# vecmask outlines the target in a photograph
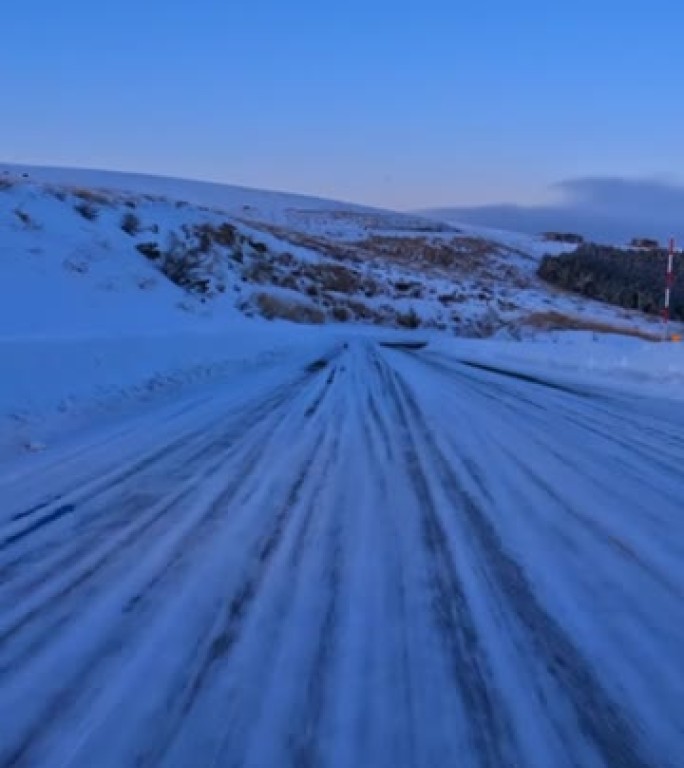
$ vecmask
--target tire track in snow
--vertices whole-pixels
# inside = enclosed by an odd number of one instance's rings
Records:
[[[604,441],[610,436],[611,441],[620,446],[630,458],[639,456],[639,466],[650,465],[657,471],[675,472],[684,460],[684,446],[684,441],[671,423],[657,419],[658,427],[654,426],[651,419],[646,420],[640,415],[633,414],[625,403],[603,393],[588,391],[575,393],[572,389],[538,377],[499,372],[493,367],[470,366],[481,371],[480,375],[467,371],[468,363],[456,363],[438,355],[419,357],[421,363],[432,366],[450,379],[456,377],[462,382],[467,382],[474,396],[491,396],[486,390],[496,391],[498,404],[508,406],[518,417],[529,418],[530,414],[526,407],[531,405],[542,412],[546,409],[530,395],[525,394],[528,388],[526,381],[542,389],[553,404],[553,416],[568,421]],[[649,441],[644,439],[644,434],[653,438]],[[628,437],[622,437],[628,431]]]
[[[275,391],[258,401],[245,413],[239,413],[233,423],[221,428],[217,436],[207,440],[206,427],[195,429],[154,452],[143,460],[135,460],[132,467],[122,469],[117,468],[83,488],[76,490],[73,495],[61,494],[54,500],[62,502],[69,498],[72,507],[82,507],[84,502],[91,504],[97,501],[96,512],[105,519],[85,519],[82,524],[86,529],[94,522],[109,526],[121,519],[133,518],[146,507],[144,503],[131,507],[126,504],[125,515],[120,510],[121,504],[118,497],[111,497],[111,493],[125,493],[126,487],[123,481],[135,476],[137,488],[147,476],[143,475],[143,470],[150,466],[160,467],[156,472],[168,477],[169,469],[161,458],[168,460],[173,452],[181,454],[173,466],[173,474],[192,480],[194,471],[203,471],[205,462],[222,448],[229,448],[248,429],[256,427],[275,410],[296,398],[302,387],[318,378],[315,371],[310,371],[286,385],[277,387]],[[62,556],[70,561],[77,560],[82,551],[88,550],[100,534],[100,529],[95,529],[89,533],[90,538],[84,542],[76,541],[81,550],[69,550]],[[46,578],[52,578],[54,570],[60,570],[61,563],[57,560],[45,568]],[[24,549],[17,558],[23,565],[29,553]],[[71,545],[61,537],[59,541],[61,550]],[[214,414],[212,421],[216,433],[216,418]],[[49,503],[39,505],[38,509],[45,509]],[[3,589],[8,588],[8,582],[3,582]],[[29,587],[31,591],[36,587],[33,582]],[[143,493],[145,502],[150,502]],[[193,451],[187,452],[189,446]]]
[[[573,424],[573,433],[578,435],[577,444],[586,444],[587,450],[570,452],[548,439],[551,417],[531,413],[518,402],[516,391],[507,390],[495,381],[493,387],[499,394],[491,398],[516,416],[514,425],[519,438],[528,446],[536,446],[541,454],[553,457],[564,470],[585,481],[590,481],[597,493],[612,502],[622,500],[624,509],[640,505],[641,516],[650,520],[659,530],[662,525],[662,509],[678,507],[681,503],[681,493],[674,492],[675,482],[663,482],[663,478],[674,477],[669,464],[653,457],[661,451],[661,446],[651,446],[650,453],[643,453],[639,446],[620,439],[616,433],[625,417],[601,407],[598,414],[608,413],[611,420],[597,423],[603,425],[601,430],[586,415],[581,419],[575,418],[576,403],[569,397],[556,398],[553,417],[559,431],[564,429],[566,419]],[[505,460],[514,462],[537,485],[546,487],[551,498],[560,500],[557,492],[537,473],[524,464],[517,452],[502,444]],[[468,386],[472,388],[473,396],[479,398],[492,385],[489,380],[479,382],[479,387],[468,377]],[[621,536],[619,529],[611,531],[606,527],[606,536],[612,537],[611,546],[620,546]],[[656,484],[646,471],[648,467],[658,470],[659,480]],[[463,381],[460,370],[445,366],[444,373],[449,371]],[[632,485],[616,482],[615,477],[624,474]],[[668,580],[661,574],[655,577],[663,583]],[[590,526],[593,519],[584,515],[585,520]],[[566,487],[572,487],[572,479],[568,478]],[[638,485],[638,492],[635,496],[635,480]],[[680,590],[670,583],[669,589]],[[603,525],[597,521],[595,526],[599,529]],[[481,482],[479,487],[486,492]]]
[[[524,560],[510,544],[482,455],[505,462],[510,482],[521,477],[514,510],[542,542],[552,534],[523,513],[525,499],[544,500],[544,491],[519,469],[503,436],[476,434],[504,417],[523,445],[534,444],[552,412],[527,389],[524,402],[510,389],[424,366],[421,357],[359,344],[338,365],[332,360],[298,387],[289,382],[290,399],[265,409],[263,421],[238,431],[254,411],[221,419],[202,436],[101,495],[71,542],[58,522],[36,536],[26,574],[15,573],[12,587],[45,604],[45,614],[4,644],[13,653],[52,624],[52,634],[0,683],[0,723],[11,723],[0,741],[1,768],[117,768],[134,764],[140,768],[244,768],[372,765],[402,768],[458,764],[468,768],[599,768],[650,768],[667,764],[648,755],[647,738],[660,745],[658,732],[641,733],[606,684],[610,678],[584,655],[554,602],[544,604]],[[150,511],[156,480],[173,470],[173,491],[188,490],[155,524],[125,545],[112,561],[64,596],[48,601],[45,589],[56,590],[47,563],[63,562],[71,579],[84,570],[86,544],[119,533]],[[432,384],[454,394],[464,421],[449,421],[453,410],[429,405]],[[45,505],[13,522],[18,526],[47,513]],[[70,501],[49,486],[52,509]],[[567,473],[589,482],[581,462]],[[71,569],[66,554],[78,554]],[[569,587],[576,598],[582,585]]]
[[[96,541],[101,532],[97,525],[111,525],[122,516],[130,518],[147,505],[148,499],[143,499],[143,503],[135,504],[135,497],[126,504],[121,504],[119,496],[126,487],[127,480],[140,484],[146,470],[162,466],[168,471],[168,462],[174,457],[173,476],[179,472],[179,467],[183,466],[183,473],[191,473],[194,468],[202,468],[202,464],[212,453],[226,444],[226,437],[222,434],[211,444],[207,445],[207,426],[203,425],[151,451],[142,459],[138,458],[122,468],[117,467],[71,491],[61,493],[54,499],[63,507],[66,503],[81,516],[85,507],[90,509],[89,516],[79,521],[83,528],[95,526],[88,541],[82,542],[83,537],[74,543],[86,550]],[[14,558],[0,563],[8,577],[3,581],[3,588],[7,588],[12,582],[11,573],[15,568],[15,578],[23,575],[27,560],[36,559],[42,564],[45,560],[45,555],[56,543],[49,541],[35,543],[32,549],[23,548]],[[297,383],[280,389],[263,403],[259,403],[250,417],[258,420],[285,399],[296,394]],[[57,534],[57,545],[60,551],[59,555],[71,561],[78,558],[79,552],[62,552],[65,548],[64,534]],[[54,502],[45,502],[34,509],[42,511],[49,510],[45,516],[28,527],[33,528],[47,518],[53,517]],[[51,579],[54,571],[60,570],[60,562],[50,564],[45,569],[46,579]],[[249,424],[249,420],[242,418],[238,424],[237,434]],[[21,529],[19,538],[24,538],[25,529]],[[23,519],[26,513],[19,513],[19,519]],[[16,573],[18,564],[22,568]],[[6,538],[18,535],[13,533]]]
[[[651,560],[635,550],[618,531],[614,530],[606,521],[581,510],[569,503],[556,488],[512,451],[505,451],[507,459],[530,484],[543,492],[575,523],[600,542],[616,551],[620,556],[628,558],[637,568],[647,574],[650,578],[678,600],[684,599],[684,590],[682,586],[675,583],[663,573]],[[470,462],[469,470],[471,475],[482,487],[483,481],[477,479],[480,473]],[[594,487],[607,490],[597,482]],[[562,457],[556,454],[556,458],[560,460]]]
[[[529,639],[543,659],[550,674],[560,682],[564,691],[573,704],[577,718],[585,734],[592,742],[607,766],[619,765],[623,768],[655,768],[656,763],[644,754],[641,742],[634,727],[617,703],[607,694],[595,672],[552,616],[544,610],[522,568],[506,551],[497,531],[455,474],[450,463],[431,435],[426,430],[424,417],[412,393],[406,384],[398,378],[397,383],[408,411],[407,420],[423,432],[422,438],[442,479],[444,488],[453,501],[455,508],[463,513],[480,555],[495,579],[498,591],[506,597],[508,604],[527,629]]]
[[[616,430],[623,419],[617,414],[604,408],[600,409],[601,418],[606,414],[610,418],[602,422],[574,412],[577,406],[567,398],[559,404],[562,419],[567,418],[580,429],[586,449],[571,455],[548,439],[548,422],[529,418],[519,426],[519,432],[527,444],[536,446],[540,453],[554,458],[559,465],[592,486],[592,498],[605,498],[614,502],[621,501],[622,509],[639,506],[642,519],[651,521],[654,531],[661,529],[663,512],[668,509],[674,510],[681,505],[681,493],[677,496],[663,482],[663,471],[671,474],[670,463],[661,461],[655,455],[661,449],[644,452],[641,447],[643,442],[634,444],[620,438]],[[573,504],[544,475],[530,467],[510,446],[501,445],[506,461],[517,467],[530,484],[541,490],[591,535],[621,555],[630,557],[635,564],[674,596],[681,599],[682,587],[674,583],[654,557],[645,551],[646,543],[641,543],[641,553],[637,554],[636,547],[629,544],[622,519],[608,521]],[[649,468],[658,470],[659,482],[654,481],[645,470]],[[615,478],[623,475],[631,481],[630,485],[616,482]],[[680,550],[670,556],[680,558],[684,552]],[[571,487],[572,480],[569,476],[565,487]],[[613,472],[607,471],[607,464],[615,468]],[[635,495],[634,479],[639,486]],[[475,478],[479,472],[473,470],[472,474]]]
[[[393,370],[386,369],[381,373],[401,428],[403,450],[411,481],[421,505],[423,544],[429,552],[430,572],[434,618],[444,650],[450,662],[453,679],[472,727],[472,736],[479,765],[485,768],[512,768],[521,764],[505,707],[499,698],[472,614],[438,510],[429,481],[425,473],[417,450],[415,416],[408,409],[404,392]]]
[[[325,710],[326,700],[329,694],[330,668],[335,651],[342,563],[342,556],[340,524],[335,525],[330,546],[330,559],[325,583],[326,603],[323,621],[321,626],[312,664],[306,684],[307,698],[306,708],[301,714],[301,731],[293,740],[291,747],[293,758],[292,764],[298,768],[313,768],[320,765],[324,757],[319,751],[320,727]]]
[[[335,376],[334,368],[326,377],[325,385],[302,414],[302,429],[306,428],[305,422],[318,418],[308,452],[289,488],[286,498],[271,516],[268,529],[262,533],[240,584],[230,600],[207,632],[210,640],[197,647],[191,671],[180,690],[174,692],[166,705],[168,715],[155,749],[138,754],[138,765],[143,766],[164,765],[177,737],[183,734],[183,722],[200,716],[204,700],[216,685],[215,681],[225,676],[231,670],[233,651],[240,643],[255,609],[271,595],[265,594],[269,584],[277,581],[279,586],[294,585],[306,550],[306,540],[320,495],[324,490],[329,469],[337,456],[339,438],[328,439],[324,416],[317,417],[329,396]],[[295,590],[287,586],[278,598],[269,635],[272,639],[280,633],[287,617],[288,607],[294,598]],[[262,676],[268,673],[268,660],[275,649],[271,641],[261,657],[262,667],[254,673]],[[207,764],[218,765],[223,743],[229,736],[217,736],[219,754]],[[231,727],[232,753],[239,751],[235,741],[245,737],[245,733],[236,735]],[[277,580],[274,571],[279,571]]]
[[[236,467],[235,481],[219,493],[218,497],[208,510],[201,515],[198,524],[206,524],[207,520],[222,514],[225,506],[251,476],[260,453],[264,447],[264,438],[268,433],[268,425],[281,419],[280,411],[288,411],[292,397],[287,397],[278,403],[279,410],[271,413],[269,408],[270,419],[263,430],[264,434],[258,431],[252,442],[251,451],[245,456],[241,467]],[[65,684],[56,698],[42,709],[35,726],[12,752],[6,765],[17,766],[22,765],[33,743],[39,739],[42,731],[50,727],[51,723],[69,707],[69,703],[73,698],[73,693],[69,685]],[[140,604],[140,600],[134,600],[139,594],[133,597],[134,603],[128,603],[125,617],[118,622],[118,633],[106,641],[111,651],[104,647],[94,649],[92,657],[83,664],[79,672],[78,681],[79,686],[83,687],[87,680],[97,672],[103,659],[107,658],[125,637],[129,643],[139,617],[130,609]],[[231,611],[235,616],[239,616],[250,596],[250,588],[246,584],[235,597],[231,605]],[[277,529],[264,539],[259,550],[259,556],[262,561],[268,560],[278,533]],[[155,572],[147,586],[160,587],[159,572]],[[303,392],[297,391],[293,396],[301,398]],[[214,468],[218,468],[224,461],[220,460]],[[213,649],[218,650],[221,639]],[[190,536],[197,530],[190,528]],[[277,527],[283,522],[278,518]],[[305,389],[303,396],[308,396]],[[170,569],[164,568],[168,574]],[[177,546],[182,546],[182,541]]]
[[[404,734],[406,742],[402,755],[406,768],[412,768],[420,764],[418,757],[418,742],[415,695],[413,688],[415,676],[412,669],[411,652],[408,628],[417,617],[411,616],[407,604],[408,576],[405,550],[402,554],[402,521],[396,519],[396,512],[389,508],[390,485],[394,482],[388,475],[388,466],[396,470],[399,461],[392,444],[391,429],[387,410],[381,407],[373,384],[377,381],[382,382],[383,364],[376,354],[368,354],[368,364],[375,374],[367,383],[368,389],[364,412],[361,417],[366,445],[374,471],[379,501],[377,511],[381,519],[387,568],[394,577],[389,591],[391,596],[388,600],[392,608],[400,637],[397,651],[398,681],[397,685],[399,701],[403,701],[405,722],[409,725]],[[379,649],[380,655],[384,655],[385,649]]]
[[[165,518],[174,509],[177,515],[182,512],[182,506],[200,485],[226,465],[235,451],[235,443],[246,428],[258,429],[277,409],[286,407],[299,393],[300,381],[295,388],[276,393],[253,411],[242,417],[227,437],[211,441],[190,457],[189,462],[203,460],[205,464],[212,458],[210,465],[202,467],[201,474],[193,476],[168,496],[151,505],[143,503],[125,513],[132,522],[97,546],[99,531],[95,532],[75,547],[69,547],[61,560],[50,564],[50,572],[42,574],[24,587],[21,592],[12,594],[12,600],[21,600],[22,610],[10,626],[0,627],[0,677],[10,669],[16,669],[23,657],[29,657],[53,637],[55,631],[65,623],[76,618],[70,604],[77,603],[82,610],[83,603],[79,590],[90,585],[91,581],[119,558],[123,556],[130,560],[134,548],[146,548],[164,529],[176,523]],[[11,657],[4,660],[6,643],[35,622],[39,622],[43,629],[42,635],[22,648],[22,657]],[[248,470],[258,454],[258,448],[253,450],[237,474],[239,478]],[[47,584],[48,589],[39,602],[29,600],[31,596],[42,584]],[[195,528],[200,529],[215,516],[210,508],[197,522]],[[48,623],[51,609],[59,612],[53,624]],[[229,447],[215,456],[219,445]],[[196,533],[193,528],[187,535],[188,539]],[[72,566],[63,572],[60,566]],[[187,539],[178,544],[179,551]],[[56,580],[54,571],[60,574]]]
[[[231,678],[215,699],[240,701],[239,717],[227,727],[221,723],[214,756],[208,760],[207,766],[242,766],[249,763],[249,749],[247,744],[255,738],[253,732],[264,704],[281,687],[274,664],[284,634],[291,626],[293,605],[305,586],[304,574],[305,566],[319,546],[314,527],[321,528],[320,504],[330,477],[329,473],[337,458],[340,443],[339,436],[327,430],[321,446],[315,451],[318,460],[311,465],[308,474],[306,492],[302,489],[295,521],[291,522],[289,534],[274,555],[278,560],[264,577],[264,583],[260,591],[260,604],[255,603],[254,610],[261,609],[260,622],[252,622],[253,615],[247,617],[248,626],[243,629],[236,651],[243,650],[241,660],[234,658],[234,653],[225,659],[221,677]],[[302,721],[302,714],[293,714],[298,723]],[[182,759],[172,764],[184,765],[186,761]],[[160,765],[165,763],[156,761],[149,764]],[[202,704],[205,711],[208,704]]]

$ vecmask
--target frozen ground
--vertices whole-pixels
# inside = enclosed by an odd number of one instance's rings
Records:
[[[35,768],[150,766],[297,766],[601,768],[676,768],[684,751],[684,666],[683,411],[665,399],[547,373],[534,377],[443,346],[412,352],[381,347],[369,335],[342,343],[321,334],[317,347],[296,344],[285,358],[234,371],[216,383],[148,409],[72,444],[0,472],[0,766]]]

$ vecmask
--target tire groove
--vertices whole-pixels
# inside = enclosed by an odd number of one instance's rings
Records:
[[[403,394],[393,371],[385,371],[384,377],[404,435],[403,448],[406,465],[420,504],[423,541],[429,554],[429,572],[433,593],[433,611],[440,638],[449,662],[454,683],[472,727],[474,750],[480,764],[486,768],[514,768],[521,764],[511,725],[504,707],[491,683],[491,672],[454,559],[431,489],[415,447],[409,411],[405,405]]]
[[[530,640],[544,661],[551,675],[559,681],[573,705],[579,725],[601,756],[606,766],[619,766],[623,768],[655,768],[655,764],[644,755],[638,738],[627,717],[602,686],[596,674],[557,622],[541,606],[523,569],[506,551],[497,531],[472,497],[459,481],[445,456],[430,434],[423,428],[423,438],[430,447],[447,492],[468,523],[473,540],[492,573],[500,590],[527,630]],[[422,413],[406,384],[399,382],[414,421],[419,424],[423,423]]]

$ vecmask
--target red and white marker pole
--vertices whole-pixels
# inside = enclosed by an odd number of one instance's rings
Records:
[[[665,325],[665,333],[667,339],[668,333],[670,314],[670,306],[671,292],[674,281],[674,265],[675,243],[674,238],[671,238],[669,244],[666,278],[665,300],[663,312],[663,317]]]

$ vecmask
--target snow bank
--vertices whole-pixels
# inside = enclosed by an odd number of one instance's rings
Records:
[[[192,331],[133,336],[0,339],[0,357],[4,370],[12,373],[0,378],[0,458],[25,450],[40,450],[56,436],[68,433],[107,413],[114,415],[122,409],[175,393],[191,385],[220,385],[221,378],[249,367],[270,365],[281,359],[292,360],[293,354],[308,360],[323,346],[332,344],[328,337],[315,337],[310,329],[246,320],[226,332]]]
[[[655,343],[628,337],[577,331],[559,333],[539,339],[519,342],[490,340],[485,342],[456,341],[443,337],[435,337],[431,345],[432,349],[456,355],[460,358],[548,376],[560,374],[577,379],[579,373],[583,381],[594,381],[624,389],[644,389],[669,397],[684,398],[684,343]]]

